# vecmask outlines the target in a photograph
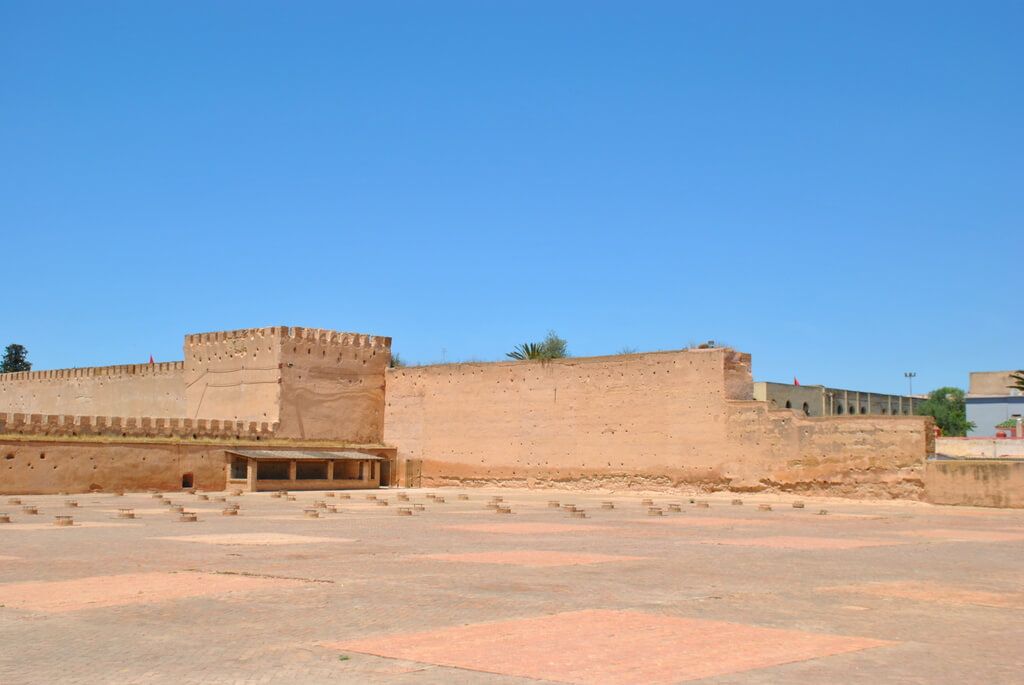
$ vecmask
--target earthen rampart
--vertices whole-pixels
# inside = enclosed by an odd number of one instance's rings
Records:
[[[226,417],[246,421],[266,421],[280,424],[279,434],[286,437],[304,439],[335,438],[368,443],[380,441],[383,429],[384,370],[390,363],[390,338],[312,328],[278,326],[188,335],[185,339],[185,379],[186,415],[192,418]]]
[[[151,364],[138,364],[34,371],[0,374],[0,410],[27,413],[95,415],[185,415],[184,362],[163,362]]]
[[[8,413],[0,413],[0,436],[8,435],[88,437],[93,436],[195,439],[200,438],[248,439],[261,440],[275,437],[276,424],[226,420],[153,417],[119,417]]]
[[[918,417],[807,419],[792,411],[769,411],[764,403],[751,401],[750,357],[725,348],[535,362],[456,364],[388,370],[385,440],[398,448],[400,465],[408,482],[427,484],[487,484],[675,488],[801,491],[863,496],[920,496],[922,463],[929,450],[929,419]]]

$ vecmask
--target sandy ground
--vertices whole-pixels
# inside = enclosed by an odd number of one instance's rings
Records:
[[[324,500],[340,510],[312,520],[303,513],[326,493],[297,493],[295,502],[252,493],[227,499],[240,505],[239,516],[222,516],[220,506],[180,492],[166,495],[200,517],[196,523],[181,522],[148,494],[76,495],[80,508],[65,507],[63,496],[19,496],[41,513],[32,516],[0,495],[0,509],[13,519],[0,529],[0,683],[539,683],[865,683],[1024,682],[1024,511],[939,507],[910,502],[803,499],[804,508],[792,508],[795,497],[563,491],[436,489],[376,491],[390,506],[381,506],[361,494]],[[493,495],[502,496],[514,513],[498,514],[486,506]],[[135,507],[138,520],[117,519],[118,508]],[[645,496],[663,508],[663,516],[649,516]],[[55,515],[73,515],[72,527],[54,526]],[[396,510],[417,503],[424,507],[408,517]],[[583,508],[586,518],[572,518],[563,506]],[[444,493],[443,505],[425,496]]]

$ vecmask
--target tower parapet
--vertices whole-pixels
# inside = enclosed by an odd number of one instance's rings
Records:
[[[363,443],[380,442],[383,432],[384,370],[389,366],[391,338],[315,328],[275,326],[187,335],[184,340],[186,416],[190,418],[230,418],[235,420],[280,423],[279,435],[286,438],[337,439]]]

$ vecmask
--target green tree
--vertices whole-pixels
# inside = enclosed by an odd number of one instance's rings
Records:
[[[553,330],[548,332],[546,338],[542,341],[541,345],[545,359],[553,359],[566,358],[570,356],[567,345],[567,341],[559,337]]]
[[[969,430],[974,429],[974,424],[966,419],[965,393],[962,389],[954,387],[942,387],[930,392],[927,400],[918,405],[915,413],[933,417],[945,436],[965,436]]]
[[[23,346],[19,344],[11,344],[6,347],[2,361],[0,364],[0,373],[7,373],[31,370],[31,364],[27,359],[27,349]]]
[[[505,355],[514,360],[536,360],[545,361],[553,359],[565,358],[569,356],[566,339],[560,338],[554,331],[550,331],[542,342],[529,342],[518,345],[510,352]]]
[[[393,351],[391,358],[389,366],[392,368],[401,368],[407,366],[406,362],[400,357],[399,353]]]

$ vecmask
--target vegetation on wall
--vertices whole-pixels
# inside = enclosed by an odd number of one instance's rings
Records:
[[[28,353],[26,348],[19,344],[11,344],[6,347],[0,367],[0,373],[7,373],[23,371],[30,371],[32,366],[27,357]]]
[[[1012,389],[1016,389],[1024,392],[1024,370],[1019,370],[1009,376],[1012,382],[1012,383],[1008,388]]]
[[[933,417],[945,436],[965,436],[975,425],[966,418],[965,392],[961,389],[954,387],[942,387],[930,392],[927,400],[917,406],[916,413]]]
[[[529,342],[518,345],[505,356],[517,360],[538,360],[543,361],[569,357],[566,340],[559,337],[554,331],[550,331],[542,342]]]
[[[392,352],[391,359],[389,364],[391,368],[401,368],[407,366],[406,362],[405,362],[397,352]]]

